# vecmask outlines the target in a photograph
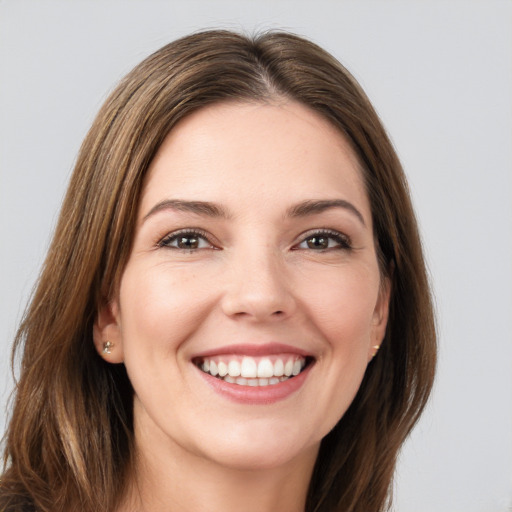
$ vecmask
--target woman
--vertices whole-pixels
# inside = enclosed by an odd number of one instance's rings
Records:
[[[159,50],[134,69],[107,99],[83,144],[37,290],[16,338],[15,350],[23,350],[22,368],[7,436],[0,502],[3,510],[80,511],[198,510],[379,511],[387,508],[398,450],[423,410],[432,385],[435,362],[435,333],[430,295],[415,218],[399,161],[372,106],[353,78],[335,59],[310,42],[285,33],[268,33],[252,39],[226,31],[210,31],[183,38]]]

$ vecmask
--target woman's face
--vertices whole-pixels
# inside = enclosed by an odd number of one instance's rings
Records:
[[[357,159],[341,135],[317,114],[292,101],[279,104],[241,103],[220,104],[199,110],[178,124],[167,137],[152,162],[142,196],[132,251],[121,281],[119,293],[110,306],[101,311],[94,330],[97,347],[107,339],[115,344],[111,354],[102,354],[109,362],[124,362],[135,391],[134,406],[136,439],[141,447],[157,447],[158,453],[186,453],[233,468],[267,468],[314,459],[320,442],[344,414],[356,394],[366,368],[384,334],[387,316],[389,288],[379,274],[369,205]]]

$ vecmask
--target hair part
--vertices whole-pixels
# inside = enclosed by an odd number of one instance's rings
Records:
[[[433,308],[418,229],[401,165],[380,121],[364,92],[344,67],[320,47],[295,35],[271,31],[252,38],[226,31],[206,31],[179,39],[149,56],[122,80],[102,107],[82,145],[49,252],[29,308],[17,334],[13,352],[24,351],[12,416],[6,436],[5,469],[0,485],[0,506],[18,512],[27,502],[44,512],[80,509],[84,512],[112,512],[120,501],[131,466],[133,449],[132,388],[123,365],[107,365],[94,350],[91,329],[99,308],[115,296],[132,244],[138,206],[147,170],[161,143],[176,123],[198,109],[220,102],[294,100],[308,107],[338,128],[358,156],[371,207],[381,273],[390,277],[392,291],[388,327],[380,352],[368,366],[362,385],[346,414],[322,442],[307,498],[307,512],[334,511],[353,512],[384,511],[389,504],[392,479],[399,449],[427,403],[434,376],[436,344]]]

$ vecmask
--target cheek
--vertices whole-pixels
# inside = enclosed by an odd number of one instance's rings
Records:
[[[121,326],[125,351],[128,356],[131,351],[141,351],[150,344],[153,348],[160,345],[162,350],[175,348],[189,336],[207,313],[210,299],[202,286],[202,280],[193,272],[166,269],[164,265],[157,265],[142,272],[134,266],[126,269],[121,285],[120,296]]]
[[[368,362],[368,351],[371,345],[372,320],[380,283],[378,273],[366,266],[348,266],[316,269],[316,275],[301,279],[300,292],[302,306],[307,312],[306,318],[308,331],[322,341],[319,345],[319,358],[314,375],[321,383],[321,393],[316,393],[307,406],[308,411],[322,410],[321,418],[311,431],[318,435],[324,436],[331,430],[345,413],[355,397],[365,373]]]
[[[318,275],[302,286],[302,297],[316,326],[328,341],[332,349],[338,349],[341,345],[348,350],[366,349],[370,337],[374,310],[378,294],[379,284],[378,275],[360,270],[353,270],[344,272],[337,269],[332,269],[322,275]]]

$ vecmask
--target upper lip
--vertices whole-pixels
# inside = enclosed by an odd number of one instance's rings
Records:
[[[192,359],[232,354],[233,355],[261,356],[270,355],[274,355],[286,353],[291,354],[296,354],[305,357],[313,357],[312,354],[294,345],[279,343],[274,343],[254,344],[238,344],[226,345],[214,348],[195,354]]]

